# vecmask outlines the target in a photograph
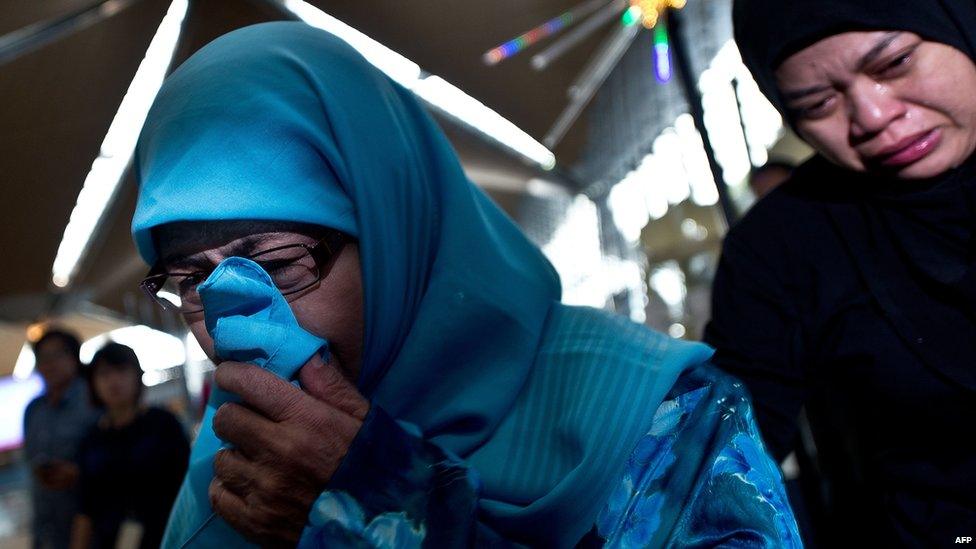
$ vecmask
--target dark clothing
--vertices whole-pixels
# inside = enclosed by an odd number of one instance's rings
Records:
[[[98,417],[97,412],[90,406],[86,384],[80,379],[75,379],[58,403],[52,403],[46,394],[39,396],[27,406],[24,416],[24,448],[25,456],[32,471],[45,467],[51,460],[76,461],[79,446],[83,438]],[[61,491],[50,490],[42,486],[33,473],[31,479],[32,507],[33,517],[32,532],[35,547],[56,549],[67,548],[70,540],[71,525],[79,506],[77,489]]]
[[[705,338],[718,349],[716,362],[745,381],[752,391],[761,428],[773,452],[781,458],[794,446],[798,411],[806,405],[822,468],[830,488],[826,495],[833,530],[827,533],[827,545],[847,544],[925,546],[952,544],[961,532],[976,529],[976,447],[972,434],[976,411],[976,173],[973,160],[930,181],[903,181],[879,175],[854,174],[815,158],[796,171],[793,180],[769,195],[728,236],[715,282],[712,319]],[[890,30],[914,32],[926,40],[950,45],[976,61],[976,2],[968,0],[736,0],[733,12],[736,40],[743,58],[762,90],[789,122],[794,120],[778,90],[774,71],[787,57],[829,36],[852,31]]]
[[[796,444],[798,412],[805,404],[831,491],[829,498],[832,526],[828,546],[861,541],[874,545],[932,546],[948,544],[976,526],[976,444],[971,433],[976,417],[976,342],[973,228],[976,220],[972,170],[968,167],[931,182],[882,182],[844,172],[817,157],[798,169],[792,180],[763,199],[727,236],[713,292],[713,316],[704,339],[717,348],[715,363],[744,380],[751,391],[763,436],[776,457],[782,459]],[[843,535],[830,540],[831,532]]]
[[[128,425],[121,428],[107,427],[101,424],[91,429],[80,450],[80,461],[82,472],[81,497],[81,512],[91,518],[93,531],[92,548],[114,548],[120,525],[127,520],[134,520],[142,526],[141,548],[159,548],[167,518],[186,469],[189,452],[188,442],[181,426],[172,414],[157,408],[149,408]]]

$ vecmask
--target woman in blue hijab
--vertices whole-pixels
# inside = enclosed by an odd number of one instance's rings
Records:
[[[165,548],[296,544],[305,547],[456,547],[495,544],[543,546],[800,545],[777,469],[764,452],[743,387],[706,364],[713,351],[704,345],[674,340],[602,311],[561,305],[559,278],[542,254],[487,197],[467,180],[449,144],[411,92],[389,80],[340,39],[299,23],[270,23],[234,31],[203,48],[167,79],[151,111],[136,151],[141,186],[132,231],[140,252],[153,269],[143,285],[155,298],[175,298],[196,338],[217,364],[216,384],[164,542]]]

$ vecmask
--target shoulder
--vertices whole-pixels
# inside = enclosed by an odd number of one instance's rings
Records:
[[[174,414],[160,407],[152,406],[147,408],[143,415],[142,420],[148,427],[156,431],[170,435],[184,437],[185,435],[182,424]]]
[[[703,363],[682,372],[655,414],[653,431],[659,434],[664,430],[675,431],[684,426],[683,421],[693,414],[698,416],[700,422],[703,418],[694,412],[703,407],[711,408],[713,412],[728,420],[732,415],[750,414],[750,398],[747,390],[740,380],[726,373],[710,363]]]
[[[590,307],[564,305],[560,303],[553,310],[549,319],[550,331],[539,350],[540,354],[551,354],[583,356],[598,361],[611,359],[617,362],[638,364],[644,366],[666,359],[671,362],[697,364],[709,359],[713,350],[704,344],[675,339],[635,322],[624,316],[604,310]]]
[[[26,422],[30,420],[31,418],[42,405],[43,407],[43,400],[45,397],[43,394],[36,397],[29,402],[25,409],[24,414],[24,421]]]
[[[180,425],[179,420],[170,412],[162,408],[155,406],[148,406],[143,414],[143,421],[157,425],[171,427]]]
[[[41,405],[41,401],[46,397],[42,394],[33,398],[28,404],[25,410],[25,414],[33,412],[37,407]]]
[[[798,167],[789,180],[755,203],[743,218],[731,228],[725,241],[734,245],[745,245],[759,249],[788,246],[799,240],[813,240],[829,226],[828,211],[842,186],[839,182],[840,172],[820,157],[814,157]]]
[[[764,288],[773,282],[780,287],[801,289],[809,286],[810,281],[831,272],[839,263],[844,261],[846,246],[834,216],[851,201],[844,197],[844,188],[849,182],[849,174],[827,164],[825,160],[814,158],[798,168],[791,179],[762,199],[736,224],[729,231],[723,241],[721,258],[714,286],[721,289],[753,284],[760,279]]]
[[[101,410],[93,405],[88,381],[80,376],[77,376],[72,382],[65,395],[65,404],[71,411],[72,419],[82,424],[87,424],[97,420],[101,415]]]
[[[741,381],[710,363],[704,363],[694,368],[684,371],[669,393],[668,398],[674,398],[680,395],[694,392],[707,387],[712,394],[720,394],[724,397],[731,397],[735,400],[748,400],[748,395]]]

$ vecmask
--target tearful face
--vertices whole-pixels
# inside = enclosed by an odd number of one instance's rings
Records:
[[[893,31],[845,32],[826,38],[787,58],[776,70],[777,86],[790,117],[801,137],[832,163],[854,171],[887,174],[903,179],[922,179],[936,176],[964,162],[976,148],[976,66],[967,55],[948,45],[924,40],[913,33]]]

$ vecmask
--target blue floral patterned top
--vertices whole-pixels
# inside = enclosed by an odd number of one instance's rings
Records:
[[[708,365],[684,373],[656,412],[651,430],[639,441],[627,463],[625,473],[587,535],[576,545],[585,547],[802,547],[796,523],[789,507],[778,468],[768,456],[758,432],[747,393],[739,382]],[[519,546],[477,520],[478,484],[476,472],[440,448],[423,440],[412,426],[395,421],[375,406],[329,488],[316,500],[299,546],[303,548],[334,547],[365,547],[387,549],[430,547]]]

